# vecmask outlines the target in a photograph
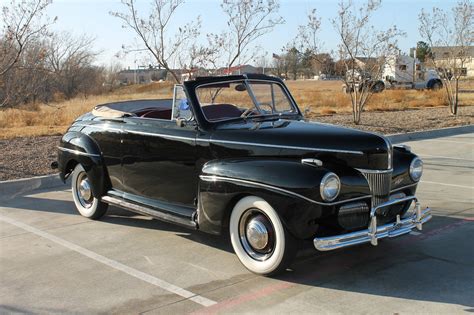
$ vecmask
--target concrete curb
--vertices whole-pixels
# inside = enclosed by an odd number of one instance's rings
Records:
[[[0,200],[6,200],[11,199],[19,195],[27,193],[36,190],[53,188],[62,186],[64,185],[60,179],[58,174],[51,175],[41,176],[36,177],[5,181],[0,181]],[[465,126],[444,128],[426,131],[413,132],[402,134],[395,134],[386,136],[391,140],[392,143],[398,143],[416,140],[429,139],[455,135],[471,133],[474,133],[474,125],[469,125]]]
[[[387,135],[393,144],[400,143],[410,141],[428,139],[432,139],[442,137],[457,135],[470,133],[474,133],[474,125],[467,125],[465,126],[444,128],[425,131],[413,132],[398,134]]]
[[[52,175],[48,175],[29,178],[20,179],[4,181],[0,181],[0,200],[6,200],[11,199],[19,195],[27,193],[35,190],[44,189],[54,188],[59,186],[64,185],[60,179],[58,174],[54,174]]]

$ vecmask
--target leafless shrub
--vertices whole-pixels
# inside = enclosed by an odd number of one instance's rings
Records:
[[[464,0],[457,3],[450,12],[435,7],[429,12],[422,10],[419,16],[419,20],[420,24],[419,29],[421,35],[430,47],[431,53],[427,55],[428,62],[435,66],[441,74],[444,83],[444,87],[449,104],[450,112],[454,115],[458,113],[459,93],[459,81],[463,74],[462,71],[468,61],[472,59],[472,53],[468,53],[474,44],[474,6],[470,0]]]
[[[279,8],[279,2],[276,0],[223,0],[221,4],[222,9],[227,18],[227,22],[228,30],[218,34],[208,34],[209,47],[215,47],[215,51],[219,54],[219,59],[224,63],[229,70],[235,63],[244,64],[255,58],[258,51],[254,45],[257,40],[266,34],[270,33],[276,26],[284,23],[284,19],[278,14]]]
[[[395,26],[382,30],[377,29],[370,23],[373,13],[377,11],[381,4],[381,0],[369,0],[359,7],[356,7],[353,2],[349,1],[341,0],[339,4],[339,11],[337,17],[331,21],[340,39],[339,49],[340,59],[344,66],[346,75],[343,80],[347,91],[350,97],[353,111],[353,117],[354,123],[359,124],[361,120],[361,115],[365,106],[373,94],[377,89],[378,80],[381,76],[386,56],[395,55],[397,52],[397,38],[405,34]]]
[[[179,73],[173,69],[173,65],[179,62],[183,62],[184,55],[187,55],[187,50],[194,41],[200,32],[201,24],[200,18],[179,27],[175,31],[173,36],[167,36],[170,27],[170,23],[176,11],[184,2],[184,0],[152,0],[150,13],[148,17],[142,17],[136,8],[134,0],[120,0],[124,7],[124,12],[110,12],[111,15],[120,19],[123,23],[123,27],[131,30],[136,34],[139,43],[137,47],[125,47],[125,52],[138,51],[147,51],[153,56],[157,63],[169,72],[177,83],[181,81]]]
[[[46,8],[51,4],[52,0],[25,0],[21,1],[11,0],[8,5],[2,6],[0,16],[3,22],[0,31],[0,106],[7,104],[11,95],[10,90],[7,86],[11,77],[11,72],[21,59],[22,55],[28,47],[42,36],[48,36],[48,26],[52,24],[56,19],[50,20],[45,14]]]
[[[86,94],[89,92],[94,92],[98,83],[102,70],[95,67],[92,64],[99,52],[93,51],[94,38],[84,35],[78,36],[74,36],[69,33],[61,33],[59,34],[54,34],[49,40],[47,44],[47,53],[46,57],[47,63],[47,69],[51,72],[55,90],[61,93],[68,99],[76,95],[80,92]]]

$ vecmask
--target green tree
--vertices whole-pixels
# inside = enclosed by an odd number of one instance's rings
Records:
[[[430,47],[426,42],[422,41],[418,41],[417,43],[416,50],[416,56],[421,62],[425,62],[431,55],[431,51]],[[410,53],[411,57],[414,57],[413,54],[414,53]]]
[[[302,55],[301,57],[300,66],[305,78],[311,78],[314,74],[313,67],[314,55],[311,49],[306,49]]]

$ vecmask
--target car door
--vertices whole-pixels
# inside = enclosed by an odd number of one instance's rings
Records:
[[[194,123],[178,126],[175,119],[169,120],[133,117],[124,118],[122,153],[123,151],[122,168],[124,187],[124,192],[160,201],[190,206],[194,206],[197,193],[198,177],[196,166],[196,141],[197,129]]]

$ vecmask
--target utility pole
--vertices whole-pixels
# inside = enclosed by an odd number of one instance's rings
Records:
[[[413,61],[413,75],[412,82],[413,80],[412,87],[414,89],[415,89],[416,81],[416,63],[417,55],[417,51],[416,47],[415,47],[413,55],[414,60]]]

